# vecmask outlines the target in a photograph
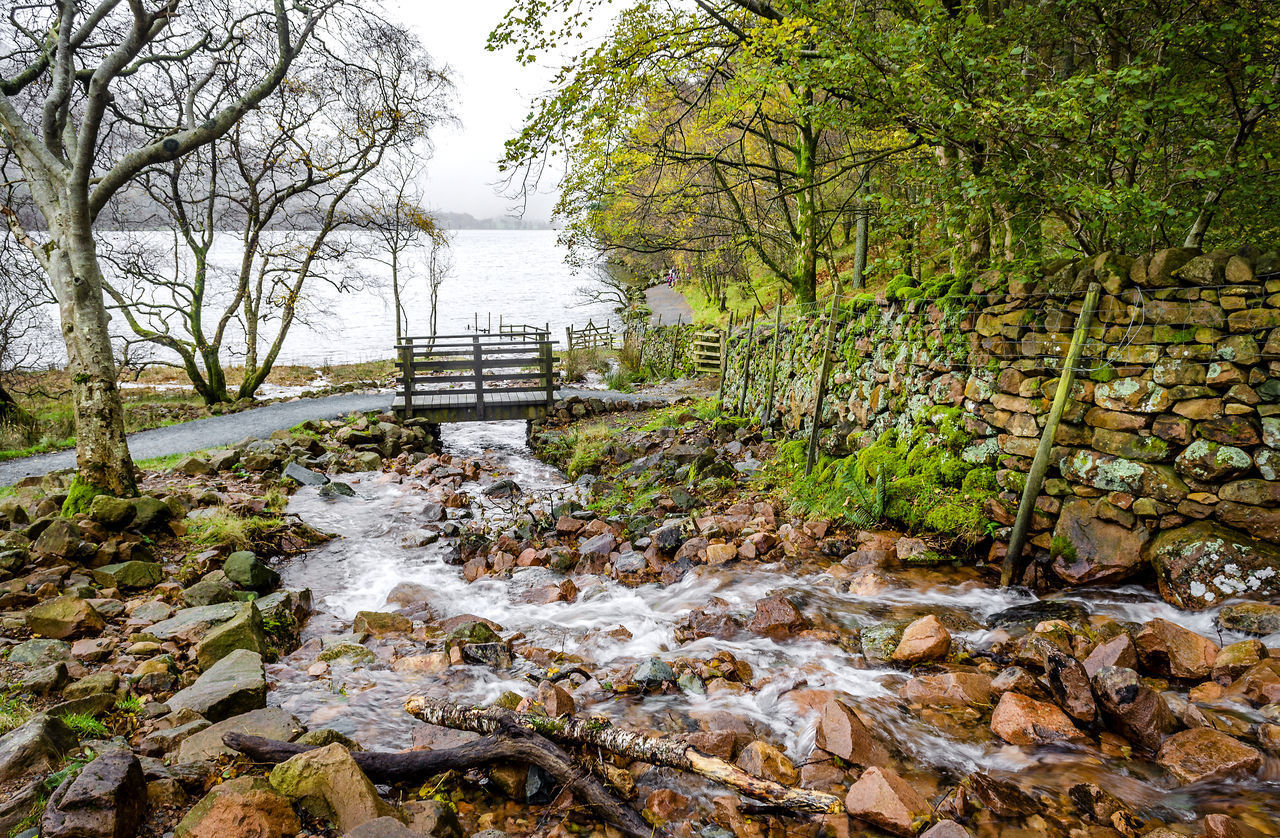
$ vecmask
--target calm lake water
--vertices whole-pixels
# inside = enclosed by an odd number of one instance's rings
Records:
[[[454,269],[440,288],[438,326],[439,333],[465,333],[472,330],[478,316],[480,327],[497,329],[500,316],[504,322],[550,325],[553,340],[565,341],[565,326],[618,320],[609,304],[583,304],[580,287],[599,284],[590,270],[575,275],[565,261],[565,251],[557,245],[555,231],[456,230],[453,247]],[[392,358],[395,333],[388,268],[370,259],[355,264],[363,289],[341,294],[325,282],[315,281],[306,292],[307,322],[295,322],[287,337],[277,363],[318,365]],[[411,276],[403,293],[411,335],[428,333],[429,295],[426,286],[425,249],[408,254],[408,267],[401,272]],[[211,261],[230,270],[239,263],[240,252],[235,234],[228,234],[215,243]],[[227,340],[225,357],[233,364],[242,353],[242,332],[237,327],[234,339]],[[127,327],[119,315],[114,316],[112,330],[122,335]],[[276,322],[267,324],[263,347],[275,336]],[[130,234],[151,237],[157,242],[168,241],[161,233]],[[183,334],[176,324],[170,324],[175,334]],[[164,358],[164,350],[156,349],[155,357]]]

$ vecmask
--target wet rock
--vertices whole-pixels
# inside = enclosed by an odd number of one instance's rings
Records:
[[[1133,640],[1143,666],[1156,674],[1183,679],[1204,679],[1210,677],[1219,647],[1211,640],[1167,620],[1156,618],[1147,622]]]
[[[1267,658],[1267,648],[1258,640],[1252,638],[1223,647],[1216,657],[1212,674],[1215,681],[1222,683],[1228,683]],[[1276,695],[1280,698],[1280,687]]]
[[[320,486],[330,482],[328,477],[324,474],[304,467],[296,463],[288,463],[281,476],[292,480],[303,486]]]
[[[77,745],[77,735],[59,718],[41,712],[24,724],[0,738],[0,783],[5,783],[32,771],[41,770],[52,770],[61,763],[63,756]]]
[[[174,832],[174,838],[230,838],[235,835],[250,838],[292,838],[300,832],[301,824],[289,800],[274,790],[266,779],[259,777],[241,776],[214,787],[180,822]]]
[[[1263,636],[1280,632],[1280,605],[1256,602],[1245,602],[1226,606],[1221,609],[1217,618],[1218,624],[1224,629]]]
[[[510,650],[504,641],[495,643],[465,644],[460,648],[464,659],[498,669],[506,669],[512,667],[512,659]]]
[[[357,633],[364,633],[381,636],[409,633],[413,627],[412,620],[400,614],[369,611],[362,611],[357,613],[353,623],[353,631]]]
[[[129,750],[113,750],[102,754],[83,768],[79,774],[64,781],[51,795],[41,821],[41,835],[45,838],[133,838],[138,832],[146,813],[147,803],[147,789],[142,769],[137,758]]]
[[[1199,520],[1185,526],[1160,532],[1147,547],[1147,556],[1155,572],[1161,596],[1169,603],[1185,609],[1201,609],[1235,597],[1262,599],[1280,594],[1280,546],[1256,539],[1242,531],[1207,520]]]
[[[659,823],[665,823],[687,819],[691,813],[691,799],[669,789],[658,789],[646,796],[644,808],[657,818]]]
[[[935,824],[920,835],[920,838],[971,838],[971,834],[965,827],[953,820],[943,820]]]
[[[1099,706],[1107,720],[1118,733],[1139,747],[1153,751],[1158,748],[1165,735],[1177,729],[1178,723],[1163,697],[1153,689],[1140,681],[1138,674],[1132,669],[1120,667],[1103,667],[1095,673],[1091,682]]]
[[[985,705],[990,704],[992,692],[992,678],[982,673],[970,672],[950,672],[913,678],[901,686],[899,696],[916,706],[962,706]]]
[[[684,542],[683,522],[668,524],[655,531],[652,537],[653,543],[659,550],[665,553],[676,553]]]
[[[836,698],[832,698],[824,705],[817,728],[815,742],[818,747],[856,765],[865,766],[883,764],[887,757],[886,751],[856,714],[854,710]]]
[[[261,655],[266,654],[268,647],[261,616],[255,603],[251,601],[242,605],[236,616],[206,634],[194,647],[192,654],[201,671],[207,671],[219,661],[235,650],[246,650]]]
[[[335,822],[341,831],[349,832],[362,824],[380,817],[395,815],[395,810],[379,797],[373,785],[360,769],[348,751],[340,745],[334,744],[297,755],[274,767],[269,776],[272,787],[285,796],[297,801],[312,814]]]
[[[1078,498],[1063,504],[1053,536],[1051,551],[1054,572],[1068,584],[1079,585],[1118,581],[1133,575],[1143,564],[1142,549],[1150,536],[1144,527],[1129,528],[1098,518],[1096,501]]]
[[[887,768],[873,767],[866,770],[850,788],[845,800],[846,810],[850,816],[858,818],[893,834],[901,836],[911,836],[915,834],[914,822],[932,813],[930,805],[913,787],[892,770]]]
[[[191,734],[182,741],[179,751],[179,761],[184,763],[215,759],[220,756],[234,757],[237,753],[223,744],[223,737],[229,733],[257,736],[280,741],[293,741],[305,731],[295,716],[279,708],[268,707],[255,710],[229,718]]]
[[[761,600],[757,605],[755,613],[749,627],[752,632],[776,640],[784,639],[807,628],[807,622],[793,603],[783,595],[774,595]]]
[[[543,681],[538,685],[537,699],[543,706],[549,715],[553,717],[572,715],[576,712],[576,706],[573,697],[564,689],[549,681]]]
[[[64,595],[35,605],[26,612],[26,622],[32,633],[49,638],[64,639],[88,635],[97,635],[105,626],[105,622],[100,614],[85,600],[73,595]]]
[[[449,804],[434,800],[407,801],[403,807],[412,829],[420,835],[429,838],[463,838],[463,832],[453,807]]]
[[[1046,656],[1045,681],[1053,695],[1057,704],[1075,720],[1087,724],[1092,723],[1096,717],[1097,711],[1088,673],[1078,660],[1070,656],[1053,650]]]
[[[950,633],[935,615],[931,614],[913,621],[906,627],[891,657],[894,662],[912,664],[940,660],[945,657],[950,648],[951,640]]]
[[[1261,765],[1261,753],[1226,734],[1210,728],[1199,727],[1180,732],[1170,737],[1162,744],[1156,757],[1158,763],[1184,783],[1189,783],[1252,775]]]
[[[737,765],[745,771],[757,777],[762,777],[787,786],[795,786],[799,781],[799,774],[793,763],[777,748],[765,742],[757,740],[752,742],[742,749],[737,759]]]
[[[578,553],[585,557],[607,557],[615,547],[616,541],[612,533],[605,532],[591,537],[582,541],[578,547]]]
[[[170,697],[167,702],[171,710],[191,709],[208,719],[215,722],[265,706],[266,684],[262,656],[249,650],[239,649],[229,653],[206,670],[192,685]]]
[[[1137,650],[1128,634],[1121,634],[1095,646],[1083,663],[1085,671],[1090,679],[1102,668],[1109,666],[1132,668],[1136,667],[1138,663]]]
[[[408,581],[401,581],[387,595],[386,602],[387,606],[394,606],[412,612],[424,610],[436,593],[431,588],[424,584]]]
[[[1114,827],[1124,835],[1136,835],[1142,824],[1121,800],[1111,793],[1092,783],[1078,783],[1069,789],[1068,796],[1077,809],[1092,822],[1107,827]]]
[[[637,683],[650,688],[657,688],[666,683],[676,682],[676,674],[669,664],[657,657],[651,657],[640,664],[636,669],[633,675],[633,680]]]
[[[1046,620],[1061,620],[1069,623],[1081,620],[1089,615],[1088,609],[1081,601],[1061,599],[1059,600],[1043,600],[1011,607],[995,613],[988,617],[987,623],[991,628],[1032,627]]]
[[[1002,696],[993,714],[990,726],[993,733],[1005,741],[1017,745],[1041,745],[1061,741],[1082,740],[1084,736],[1067,715],[1056,706],[1013,692],[1006,692]]]
[[[514,480],[508,479],[503,479],[495,482],[486,487],[482,490],[482,494],[488,497],[499,498],[507,498],[521,493],[521,487]]]
[[[229,580],[246,589],[261,592],[270,591],[279,585],[279,574],[260,561],[251,551],[237,551],[228,556],[222,569]]]
[[[501,642],[501,637],[493,626],[496,625],[473,617],[460,623],[454,624],[451,629],[448,621],[441,622],[441,627],[448,632],[447,642],[451,645],[455,643],[488,643]]]

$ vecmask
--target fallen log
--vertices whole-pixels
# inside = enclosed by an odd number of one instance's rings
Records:
[[[509,728],[459,746],[445,749],[396,752],[352,752],[351,756],[369,778],[377,783],[412,783],[451,770],[464,770],[500,760],[515,760],[538,766],[558,782],[566,786],[599,816],[633,838],[649,838],[662,832],[647,824],[635,810],[615,797],[597,780],[581,768],[568,753],[544,737],[524,728]],[[223,736],[224,744],[258,762],[276,764],[317,747],[231,732]]]
[[[692,772],[751,797],[793,812],[825,814],[844,812],[844,802],[837,796],[813,790],[793,788],[747,773],[731,763],[702,753],[691,746],[673,739],[653,737],[617,728],[605,719],[552,718],[532,714],[518,713],[499,707],[469,707],[420,696],[412,696],[405,700],[405,709],[413,716],[430,724],[487,735],[517,729],[532,731],[552,741],[599,747],[631,759]]]

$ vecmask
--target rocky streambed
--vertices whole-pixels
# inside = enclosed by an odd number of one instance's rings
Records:
[[[750,478],[773,455],[773,443],[748,426],[676,414],[606,435],[584,477],[574,482],[529,450],[523,423],[445,426],[440,454],[421,430],[377,419],[300,430],[185,462],[147,482],[159,497],[67,520],[39,507],[34,542],[29,513],[10,503],[6,606],[9,694],[37,712],[0,740],[4,827],[19,835],[35,819],[47,835],[458,836],[496,829],[511,834],[616,834],[536,768],[508,762],[375,788],[349,752],[446,749],[477,736],[426,724],[403,710],[408,695],[544,715],[606,718],[618,727],[686,743],[759,777],[836,796],[849,813],[814,816],[757,804],[705,779],[663,766],[577,748],[577,755],[660,831],[705,838],[772,835],[1280,835],[1280,660],[1280,605],[1238,602],[1195,613],[1176,610],[1145,587],[1089,588],[1048,596],[994,586],[989,570],[940,554],[936,546],[902,533],[793,517]],[[182,540],[225,507],[272,525],[258,555],[219,546],[199,552]],[[229,732],[318,746],[266,772],[223,744]],[[271,487],[292,485],[286,508]]]

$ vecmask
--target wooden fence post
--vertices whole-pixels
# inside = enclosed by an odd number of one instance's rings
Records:
[[[829,324],[820,373],[817,383],[814,408],[806,458],[805,475],[809,476],[815,463],[818,446],[821,413],[826,392],[826,384],[830,369],[837,323],[836,308],[839,287],[837,283],[832,292],[832,300],[829,312]]]
[[[782,305],[780,298],[776,305],[776,309],[774,329],[774,342],[766,401],[761,416],[761,423],[763,427],[767,427],[771,424],[775,392],[775,388],[778,369],[778,360],[781,338]]]
[[[672,351],[669,369],[669,378],[675,381],[676,375],[676,362],[678,353],[680,336],[680,327],[682,323],[682,314],[680,314],[672,332]]]
[[[404,393],[404,413],[403,418],[413,418],[413,396],[415,384],[413,365],[414,355],[411,338],[404,338],[405,342],[400,346],[400,358],[402,369],[402,385]]]
[[[485,407],[483,385],[483,359],[481,345],[478,335],[473,335],[473,348],[474,378],[476,394],[477,415],[482,421],[485,417]]]
[[[1074,384],[1076,367],[1083,349],[1084,341],[1091,326],[1100,291],[1099,283],[1092,283],[1088,289],[1062,369],[1052,406],[1025,484],[1006,555],[1002,565],[1001,586],[1009,586],[1021,568],[1021,555],[1038,496],[1047,470],[1057,428]]]
[[[746,398],[749,380],[751,362],[754,346],[754,326],[756,311],[754,307],[751,312],[750,322],[742,373],[742,383],[735,415],[744,416]]]
[[[732,331],[734,320],[734,316],[731,312],[728,328],[721,334],[721,370],[718,397],[717,400],[717,415],[722,414],[728,367],[729,343],[729,337]]]
[[[543,375],[545,376],[546,400],[549,409],[554,402],[554,390],[555,378],[553,364],[553,352],[548,332],[547,339],[540,342],[539,348]]]

